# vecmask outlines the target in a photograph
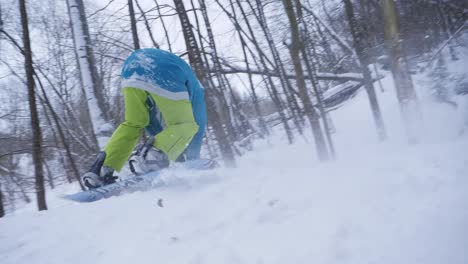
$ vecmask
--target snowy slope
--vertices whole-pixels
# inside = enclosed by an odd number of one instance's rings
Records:
[[[346,106],[332,114],[338,132],[335,136],[339,156],[336,162],[320,164],[314,159],[314,145],[301,138],[292,146],[287,146],[281,132],[268,142],[258,142],[257,150],[241,158],[238,169],[228,170],[223,168],[208,172],[172,171],[163,176],[166,186],[152,191],[136,193],[87,204],[77,204],[59,199],[59,195],[72,192],[75,186],[67,186],[54,193],[49,193],[49,212],[35,212],[32,207],[0,220],[0,260],[2,264],[33,263],[43,264],[106,263],[167,263],[174,264],[199,263],[206,264],[253,263],[258,264],[311,263],[446,264],[461,264],[468,263],[468,157],[468,136],[459,136],[453,110],[432,103],[424,93],[419,93],[424,106],[426,124],[423,144],[407,147],[400,122],[397,102],[391,88],[391,78],[385,78],[386,91],[379,95],[390,138],[387,143],[377,143],[366,96],[363,91]]]
[[[3,263],[227,263],[450,263],[467,263],[468,230],[465,225],[468,220],[468,157],[463,155],[468,147],[468,139],[448,143],[402,149],[389,145],[361,149],[360,153],[334,163],[318,165],[307,159],[310,145],[264,149],[244,159],[240,169],[229,171],[221,169],[213,172],[179,173],[165,175],[169,187],[144,193],[137,193],[88,204],[55,204],[49,212],[28,212],[0,220],[0,258]],[[298,157],[285,167],[285,157]],[[163,207],[158,206],[158,199],[162,199]]]

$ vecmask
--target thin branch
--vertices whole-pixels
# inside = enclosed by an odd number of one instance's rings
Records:
[[[468,19],[450,38],[446,40],[438,50],[433,54],[425,68],[427,68],[431,66],[434,60],[451,41],[462,31],[464,27],[468,25]]]
[[[148,32],[148,34],[152,42],[153,46],[159,49],[160,48],[159,44],[155,41],[152,31],[146,16],[141,6],[140,5],[138,0],[135,0],[137,7],[139,10],[144,20],[145,25]]]
[[[115,0],[110,0],[104,7],[97,10],[93,13],[87,16],[87,20],[88,19],[92,17],[98,13],[107,9]]]

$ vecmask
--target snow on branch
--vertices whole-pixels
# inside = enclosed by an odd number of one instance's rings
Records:
[[[224,64],[223,70],[222,68],[220,73],[227,74],[233,74],[244,73],[249,74],[263,75],[275,77],[279,77],[281,75],[277,72],[272,70],[264,69],[253,69],[247,70],[246,68]],[[318,80],[329,81],[353,81],[362,82],[363,78],[362,74],[358,73],[344,73],[340,74],[328,73],[319,72],[317,75]],[[286,74],[287,79],[294,79],[297,77],[293,74]],[[303,76],[307,79],[311,79],[311,77],[307,75]],[[215,70],[210,72],[215,73]]]

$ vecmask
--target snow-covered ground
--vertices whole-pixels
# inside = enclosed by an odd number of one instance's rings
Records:
[[[61,195],[75,191],[77,186],[66,186],[48,194],[49,211],[35,212],[32,206],[0,220],[0,262],[4,264],[33,263],[43,264],[103,263],[116,264],[120,263],[221,264],[237,263],[268,264],[302,263],[445,264],[468,264],[468,136],[460,134],[461,123],[454,110],[448,106],[433,104],[426,93],[419,92],[424,111],[425,124],[422,144],[410,146],[406,144],[398,109],[390,78],[385,78],[386,91],[379,96],[390,139],[384,143],[379,143],[376,138],[366,96],[364,91],[342,108],[332,113],[337,132],[335,136],[338,154],[337,161],[321,164],[316,161],[313,143],[299,137],[294,145],[286,145],[281,132],[267,142],[257,142],[256,150],[240,158],[238,168],[229,170],[222,168],[207,172],[170,171],[163,175],[166,186],[151,191],[135,193],[87,204],[77,204],[59,199]]]
[[[136,193],[88,204],[74,204],[57,200],[51,202],[51,209],[46,212],[27,212],[3,219],[0,224],[0,258],[3,263],[196,263],[443,263],[468,263],[468,229],[466,224],[468,220],[468,156],[464,155],[468,147],[468,140],[462,139],[449,143],[403,148],[387,144],[371,147],[364,147],[334,163],[319,165],[309,159],[310,145],[280,146],[262,149],[242,160],[239,169],[191,173],[179,171],[164,175],[167,187],[144,193]],[[163,207],[157,205],[161,198]]]

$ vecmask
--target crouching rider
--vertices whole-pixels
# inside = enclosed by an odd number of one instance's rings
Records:
[[[120,124],[113,134],[103,151],[98,154],[95,162],[89,171],[82,178],[84,185],[90,189],[99,187],[115,182],[117,178],[113,171],[120,171],[130,157],[131,170],[135,170],[136,163],[142,172],[157,170],[168,166],[171,161],[185,161],[199,159],[207,118],[203,89],[189,65],[175,54],[157,49],[149,48],[134,51],[125,61],[122,68],[122,85],[125,104],[125,121]],[[146,143],[134,150],[143,128],[150,138]]]

